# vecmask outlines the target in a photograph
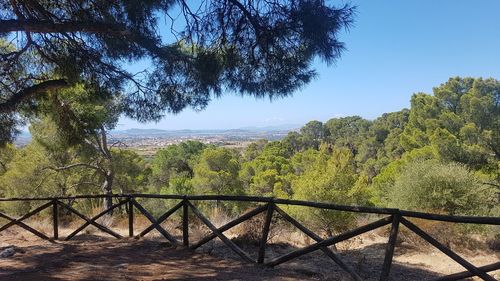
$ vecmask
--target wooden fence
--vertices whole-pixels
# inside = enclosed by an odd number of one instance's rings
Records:
[[[172,195],[140,194],[119,195],[86,195],[67,197],[29,198],[0,198],[0,202],[29,201],[47,201],[19,218],[15,218],[0,212],[0,217],[9,221],[0,228],[0,233],[14,225],[18,226],[43,239],[53,241],[59,239],[59,211],[63,208],[81,218],[86,222],[63,239],[70,240],[87,227],[91,225],[116,238],[123,238],[120,234],[97,222],[100,217],[121,206],[127,205],[129,237],[142,237],[151,231],[155,229],[172,244],[187,247],[194,250],[217,237],[245,261],[251,263],[261,264],[273,267],[317,250],[321,251],[348,273],[355,281],[364,280],[350,266],[345,263],[339,255],[327,247],[386,225],[391,227],[380,276],[380,280],[389,280],[390,273],[396,241],[401,224],[419,236],[465,268],[465,271],[441,277],[433,280],[457,280],[477,276],[485,280],[495,280],[488,272],[500,269],[500,262],[480,267],[475,266],[441,243],[409,220],[407,218],[415,218],[436,221],[477,224],[500,225],[500,217],[486,217],[452,216],[408,211],[389,208],[380,208],[360,206],[350,206],[315,202],[280,199],[265,197],[209,195],[196,195],[192,196]],[[279,205],[293,205],[341,211],[383,215],[383,218],[343,233],[324,239],[293,218],[282,209]],[[273,216],[276,213],[315,241],[313,244],[269,260],[265,259],[266,246]],[[201,201],[230,201],[260,203],[261,205],[220,227],[216,227],[193,203]],[[255,260],[247,253],[226,236],[224,232],[257,215],[265,212],[265,220],[262,229],[257,259]],[[108,209],[103,211],[91,218],[86,216],[63,201],[80,199],[101,198],[114,197],[118,202]],[[51,237],[29,226],[24,221],[36,214],[48,208],[52,208],[53,230]],[[179,201],[176,205],[157,218],[136,201],[139,198],[173,199]],[[189,240],[189,210],[197,217],[213,232],[192,245]],[[179,240],[160,225],[175,212],[182,208],[182,241]],[[134,208],[150,221],[152,224],[136,235],[134,231]]]

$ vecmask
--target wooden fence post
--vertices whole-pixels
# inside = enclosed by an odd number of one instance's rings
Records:
[[[53,238],[54,240],[58,240],[59,239],[58,232],[58,206],[57,199],[54,199],[52,205],[52,210],[53,210],[52,214],[53,220]]]
[[[183,244],[185,247],[189,247],[189,208],[188,201],[185,197],[185,199],[183,199],[183,211],[182,220],[183,238]]]
[[[269,233],[274,209],[274,204],[275,203],[271,202],[268,205],[268,209],[266,213],[266,217],[263,228],[262,236],[261,238],[257,262],[260,264],[264,264],[265,254],[265,250]]]
[[[381,281],[384,281],[389,280],[390,269],[392,264],[393,256],[396,243],[399,226],[399,224],[401,216],[399,213],[395,213],[392,218],[392,222],[390,234],[388,242],[386,249],[384,261],[380,278]]]
[[[129,237],[133,237],[134,235],[134,206],[132,201],[132,197],[130,197],[128,203],[128,221],[129,233]]]

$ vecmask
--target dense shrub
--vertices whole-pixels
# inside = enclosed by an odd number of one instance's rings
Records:
[[[304,173],[293,182],[292,186],[294,194],[293,199],[321,202],[329,202],[338,204],[353,205],[362,205],[367,204],[369,195],[367,186],[366,177],[358,174],[357,175],[352,153],[346,149],[337,149],[332,152],[326,147],[323,146],[314,163],[304,171]],[[352,213],[312,208],[296,207],[290,209],[299,220],[306,221],[315,228],[320,229],[331,235],[335,232],[342,231],[352,227],[356,220],[357,214]]]
[[[476,215],[485,215],[492,211],[495,196],[494,191],[491,186],[482,184],[478,178],[464,165],[456,163],[443,163],[436,160],[419,160],[407,164],[404,169],[396,179],[393,188],[388,191],[389,205],[396,208],[455,215],[459,214]]]

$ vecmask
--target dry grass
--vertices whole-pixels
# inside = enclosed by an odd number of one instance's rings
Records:
[[[53,232],[53,228],[52,219],[47,217],[42,217],[36,216],[38,217],[31,218],[28,224],[28,225],[37,230],[42,232],[43,233],[51,233]]]

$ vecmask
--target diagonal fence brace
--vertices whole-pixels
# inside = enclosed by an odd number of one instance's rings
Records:
[[[163,228],[153,216],[141,205],[134,199],[131,199],[132,203],[149,221],[153,224],[155,229],[159,232],[170,242],[175,246],[179,245],[179,243],[176,238]]]
[[[48,202],[38,207],[19,218],[18,219],[14,219],[10,217],[6,215],[5,214],[6,217],[5,218],[9,217],[10,218],[7,219],[11,221],[1,227],[0,228],[0,232],[7,229],[12,226],[29,218],[34,215],[51,206],[52,202]]]
[[[231,249],[246,261],[251,263],[255,263],[255,261],[244,251],[220,231],[211,223],[209,219],[207,219],[193,204],[188,201],[187,203],[195,215],[206,225],[207,225],[209,229]]]
[[[326,239],[306,247],[291,252],[281,256],[265,264],[272,267],[309,253],[320,249],[340,242],[351,238],[372,230],[373,230],[391,223],[393,217],[386,217],[371,223],[357,228],[332,237]]]
[[[317,242],[323,241],[323,239],[319,236],[286,213],[286,212],[277,206],[274,207],[278,214],[297,228]],[[363,280],[355,271],[342,261],[338,254],[337,254],[325,246],[320,248],[321,250],[345,271],[350,274],[353,280],[359,281]]]
[[[26,224],[21,221],[22,220],[17,219],[17,220],[5,214],[1,213],[0,212],[0,217],[1,217],[10,221],[9,223],[12,223],[12,225],[17,225],[37,236],[45,240],[52,241],[54,241],[53,240],[44,234]],[[8,227],[4,229],[4,230],[8,228]]]
[[[474,274],[468,271],[464,271],[440,277],[430,280],[433,281],[452,281],[461,280],[475,276]],[[478,267],[478,269],[483,270],[481,271],[488,272],[498,270],[500,269],[500,262],[496,262],[491,264]]]
[[[401,218],[401,223],[409,229],[438,249],[453,260],[461,265],[465,268],[470,272],[478,276],[484,280],[491,281],[497,280],[486,273],[464,259],[450,249],[445,246],[424,231],[417,226],[411,222],[404,218]]]
[[[172,208],[166,212],[161,216],[158,219],[145,229],[139,234],[135,237],[138,237],[136,238],[143,237],[151,231],[156,228],[167,219],[175,212],[181,207],[182,207],[184,203],[181,200],[181,202],[177,204]]]
[[[84,224],[78,229],[73,232],[65,238],[66,241],[71,239],[78,233],[82,230],[89,225],[92,225],[104,232],[107,233],[116,238],[122,238],[122,236],[121,235],[102,225],[96,222],[97,219],[108,212],[122,205],[126,202],[126,200],[114,205],[110,208],[102,212],[91,219],[81,213],[69,205],[63,202],[59,201],[58,202],[61,206],[67,209],[82,219],[86,221],[86,223]]]
[[[222,226],[216,229],[218,230],[218,231],[222,233],[257,215],[267,210],[269,205],[265,204],[254,209],[229,222]],[[190,245],[190,249],[196,249],[217,237],[216,233],[211,233],[197,242],[197,243],[191,246]]]

